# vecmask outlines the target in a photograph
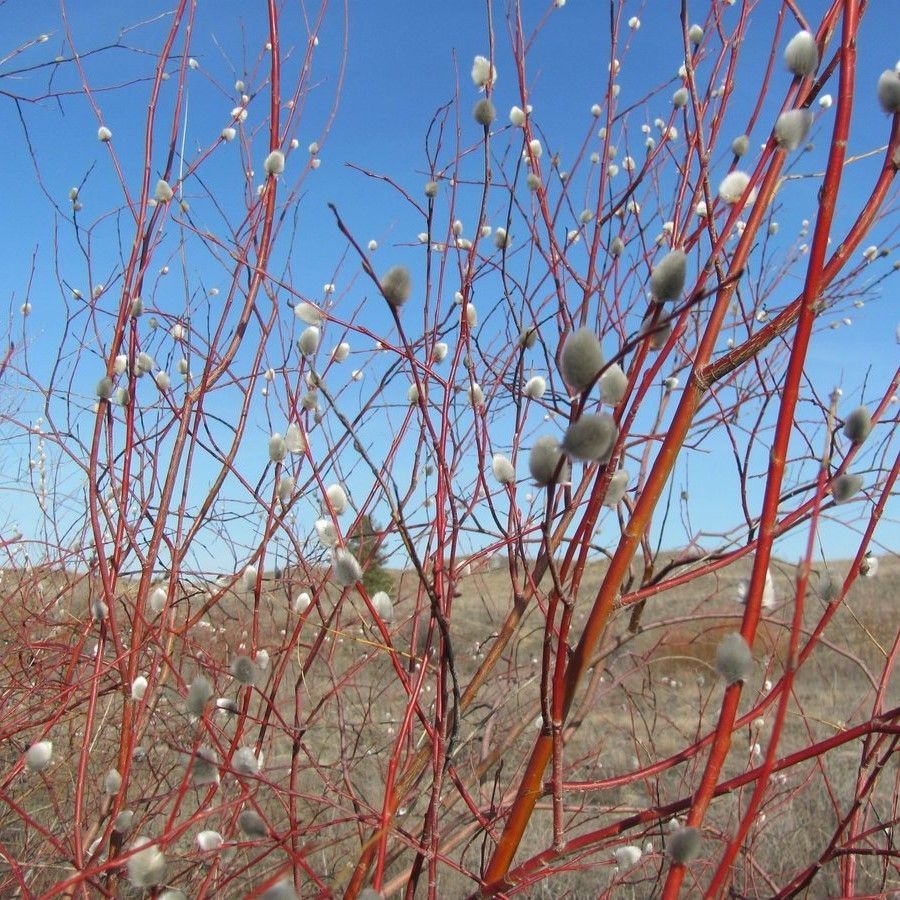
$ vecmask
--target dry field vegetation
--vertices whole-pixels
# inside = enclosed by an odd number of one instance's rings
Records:
[[[394,571],[398,596],[390,652],[358,603],[344,605],[336,618],[327,592],[302,620],[289,610],[304,583],[289,573],[264,577],[257,646],[269,649],[270,661],[252,689],[241,688],[229,672],[230,661],[244,650],[253,616],[253,596],[236,585],[194,625],[162,663],[132,774],[136,832],[161,831],[158,817],[176,814],[180,836],[167,847],[170,871],[209,896],[243,896],[279,866],[278,847],[288,843],[315,859],[316,874],[333,890],[345,883],[362,845],[357,818],[377,817],[397,726],[407,705],[386,655],[394,651],[411,674],[433,662],[416,651],[429,618],[407,598],[415,573]],[[566,808],[568,836],[645,811],[687,802],[703,753],[641,776],[632,774],[676,755],[713,729],[722,691],[714,660],[721,635],[736,628],[741,607],[733,601],[750,567],[740,562],[649,599],[636,633],[629,629],[632,609],[618,609],[594,666],[586,697],[578,707],[566,745],[568,781],[610,781]],[[86,615],[91,580],[52,572],[7,570],[3,576],[0,706],[9,732],[26,722],[36,728],[52,717],[55,761],[44,773],[21,772],[5,789],[9,801],[0,813],[0,844],[24,871],[36,894],[71,875],[71,866],[49,854],[40,829],[63,836],[69,827],[84,720],[81,703],[57,717],[61,691],[78,693],[95,672],[94,639]],[[884,557],[876,578],[859,579],[797,676],[778,758],[827,739],[870,717],[879,672],[897,636],[900,562]],[[775,890],[802,862],[816,859],[844,814],[860,770],[861,742],[856,740],[774,774],[759,823],[736,865],[736,885],[752,852],[753,881],[763,877]],[[490,687],[462,720],[453,763],[482,786],[475,798],[485,810],[497,799],[506,759],[520,759],[542,722],[538,694],[543,617],[532,607]],[[657,896],[674,812],[660,823],[634,827],[594,858],[524,893],[534,897],[593,897],[610,887],[617,898]],[[754,643],[754,668],[739,709],[750,721],[736,732],[722,781],[759,766],[767,735],[766,690],[781,677],[790,625],[792,565],[774,562],[775,601]],[[452,642],[459,679],[467,684],[511,606],[508,574],[475,561],[453,605]],[[97,690],[98,724],[85,778],[92,828],[110,837],[102,784],[119,748],[114,726],[131,696],[108,667]],[[258,776],[223,770],[222,783],[211,803],[207,786],[184,788],[191,753],[212,737],[223,757],[237,746],[262,746],[265,760]],[[893,851],[900,771],[896,754],[888,762],[863,807],[876,844]],[[467,829],[468,813],[448,790],[445,827],[462,827],[463,838],[447,855],[476,870],[487,848],[484,835]],[[413,787],[399,809],[386,879],[405,873],[415,854],[403,844],[404,817],[414,822],[428,796]],[[246,711],[246,719],[208,704],[202,723],[185,709],[187,687],[199,672],[211,679],[216,698],[229,698]],[[707,843],[732,833],[744,794],[739,788],[715,800],[704,832]],[[875,857],[860,857],[859,891],[884,896],[900,888]],[[182,585],[172,628],[176,631],[221,583]],[[537,852],[550,843],[550,804],[544,802],[526,832],[522,853]],[[227,842],[217,867],[197,859],[196,834],[204,828],[221,831]],[[235,824],[241,806],[261,810],[274,831],[267,837],[245,837]],[[645,854],[633,871],[617,870],[612,849],[623,842],[643,846]],[[835,862],[824,867],[807,896],[838,896]],[[441,878],[441,896],[464,896],[473,885],[447,868]],[[597,591],[607,564],[592,562],[581,585],[585,598]],[[9,772],[27,748],[20,740],[5,742],[0,763]],[[894,677],[881,701],[884,710],[900,704],[900,687]],[[809,627],[818,621],[823,603],[813,596],[808,611]],[[301,663],[320,640],[326,646],[305,671]],[[843,578],[849,564],[837,561],[827,569]],[[22,830],[21,808],[40,826]],[[140,896],[122,879],[119,896]],[[278,693],[271,692],[272,672],[282,672]],[[309,897],[322,893],[311,880]]]

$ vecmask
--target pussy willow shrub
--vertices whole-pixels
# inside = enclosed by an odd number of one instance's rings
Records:
[[[386,15],[409,17],[408,33],[356,6],[252,2],[237,11],[179,3],[136,24],[107,20],[113,44],[84,45],[85,11],[70,3],[45,34],[8,48],[0,71],[16,231],[32,244],[5,256],[11,319],[0,360],[6,493],[0,684],[0,896],[361,896],[570,895],[848,895],[898,890],[890,754],[896,750],[896,615],[879,618],[878,587],[892,578],[890,497],[897,475],[893,325],[878,300],[895,296],[899,81],[884,37],[896,14],[848,0],[817,4],[705,2],[681,20],[678,4],[497,4],[443,9],[447,30],[427,4],[394,3]]]

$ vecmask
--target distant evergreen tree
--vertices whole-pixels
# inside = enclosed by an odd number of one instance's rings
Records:
[[[386,555],[378,545],[382,530],[367,513],[361,517],[359,525],[348,538],[348,547],[363,568],[363,584],[369,596],[378,591],[384,591],[393,597],[394,587],[393,579],[384,566]]]

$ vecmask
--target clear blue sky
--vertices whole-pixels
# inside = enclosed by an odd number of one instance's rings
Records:
[[[387,187],[346,168],[350,162],[393,177],[418,199],[425,176],[424,135],[435,109],[460,93],[460,117],[467,144],[476,141],[469,116],[476,95],[469,78],[472,57],[488,48],[483,3],[440,4],[399,0],[350,3],[347,67],[335,121],[321,151],[322,167],[304,182],[293,271],[300,291],[315,299],[323,283],[337,280],[338,294],[358,268],[350,262],[334,277],[344,246],[324,203],[335,202],[360,240],[379,239],[376,265],[420,264],[421,252],[409,247],[422,225]],[[27,293],[34,307],[26,325],[34,370],[51,365],[59,339],[60,288],[54,269],[54,225],[60,227],[59,267],[62,278],[86,291],[86,271],[74,242],[55,216],[27,154],[16,104],[0,95],[0,120],[5,138],[6,229],[0,271],[12,335],[20,343],[24,324],[18,310]],[[603,99],[609,55],[609,5],[586,0],[572,0],[551,15],[527,64],[536,120],[566,165],[595,124],[589,106]],[[808,374],[822,397],[839,384],[850,402],[873,401],[898,363],[896,328],[897,192],[893,192],[887,217],[877,224],[868,243],[891,249],[889,255],[868,267],[859,284],[867,285],[862,310],[849,303],[831,318],[851,317],[852,325],[819,332],[810,351]],[[235,99],[231,86],[239,76],[253,86],[259,52],[268,35],[263,3],[200,2],[191,53],[201,65],[190,76],[186,157],[200,143],[208,144],[225,124]],[[106,150],[96,139],[97,122],[83,97],[76,94],[61,100],[21,104],[45,190],[65,211],[68,190],[93,167],[84,194],[86,218],[109,209],[120,200]],[[68,5],[74,40],[82,51],[114,42],[121,25],[149,22],[126,35],[124,41],[150,55],[111,49],[85,62],[94,86],[149,76],[168,17],[165,5],[129,1],[114,6],[85,0]],[[643,23],[638,32],[620,31],[632,44],[622,58],[620,109],[658,85],[656,99],[632,118],[632,125],[666,115],[682,56],[676,3],[651,3],[648,10],[632,4]],[[870,3],[859,42],[858,94],[849,153],[864,153],[885,144],[890,123],[875,101],[877,75],[897,61],[895,2]],[[4,52],[44,32],[51,38],[6,63],[0,74],[67,55],[58,4],[10,0],[0,7],[0,33]],[[692,523],[704,521],[712,532],[735,523],[732,508],[721,509],[722,482],[731,470],[717,460],[729,451],[723,442],[712,442],[699,453],[686,453],[676,475],[675,494],[690,487]],[[297,135],[301,150],[320,136],[335,97],[343,36],[343,9],[335,2],[325,16],[315,54],[314,81]],[[149,84],[145,82],[97,95],[132,187],[136,188],[141,159],[140,136]],[[725,131],[739,134],[756,99],[760,60],[769,52],[778,3],[758,3],[735,81],[736,94]],[[498,81],[494,95],[502,124],[518,97],[504,4],[494,3]],[[815,179],[794,183],[782,201],[780,247],[796,246],[802,219],[814,219]],[[52,69],[54,89],[78,89],[72,65],[52,66],[14,78],[0,78],[0,89],[30,97],[43,92]],[[843,234],[856,197],[869,189],[880,161],[877,156],[849,165],[834,236]],[[834,109],[819,114],[811,138],[817,149],[792,162],[796,173],[821,171]],[[775,65],[776,88],[751,137],[751,161],[769,132],[774,109],[789,81],[778,58]],[[119,251],[106,228],[92,249],[98,281],[117,264]],[[293,3],[282,19],[284,47],[302,48],[306,38]],[[826,554],[843,556],[852,549],[847,531],[825,525],[822,534]],[[234,170],[220,157],[205,170],[228,190],[239,189]],[[890,509],[878,534],[882,547],[900,546],[900,532]],[[776,307],[799,288],[803,269],[797,266],[771,300]],[[218,277],[208,262],[191,261],[194,276],[209,287]],[[477,214],[473,195],[463,194],[458,216],[469,226]],[[782,555],[795,557],[806,540],[802,531],[778,548]],[[550,4],[525,2],[528,31]],[[664,536],[664,544],[680,544],[685,537],[679,520]],[[97,376],[88,366],[77,382],[89,396]],[[489,215],[497,221],[505,210],[505,199],[497,192]],[[263,115],[260,101],[253,101],[248,128]],[[386,324],[379,311],[366,323],[376,332]],[[34,397],[23,397],[26,420],[35,413]],[[805,4],[813,22],[826,4]],[[36,253],[37,271],[29,291],[30,263]],[[695,13],[701,22],[708,5],[697,3]],[[266,137],[256,137],[262,160]],[[728,159],[719,157],[718,170],[727,171]],[[724,14],[737,18],[739,4]],[[652,236],[661,221],[646,226]],[[837,92],[835,78],[824,90]]]

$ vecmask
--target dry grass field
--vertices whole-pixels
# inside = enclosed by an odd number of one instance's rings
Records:
[[[378,818],[396,731],[407,704],[385,647],[358,599],[347,600],[333,616],[334,596],[323,596],[301,626],[289,605],[303,585],[269,578],[261,598],[257,647],[267,649],[270,661],[252,690],[240,689],[229,672],[230,661],[247,647],[254,595],[230,590],[182,637],[171,640],[171,656],[148,646],[148,711],[126,794],[136,819],[123,840],[176,824],[177,838],[166,847],[171,880],[191,896],[241,897],[284,862],[283,846],[300,849],[318,880],[308,880],[308,897],[340,892],[361,849],[358,818]],[[132,701],[117,672],[111,641],[104,660],[95,659],[96,634],[86,621],[90,581],[46,573],[5,572],[0,666],[0,716],[4,804],[0,807],[0,895],[16,896],[10,867],[20,867],[35,894],[59,884],[72,872],[75,787],[92,680],[97,682],[82,832],[101,860],[112,833],[101,788],[105,773],[116,764],[121,706]],[[720,634],[737,628],[741,607],[733,600],[747,567],[733,566],[649,599],[637,634],[629,632],[630,608],[617,611],[568,735],[566,757],[572,780],[602,782],[593,790],[566,793],[566,837],[690,797],[702,771],[704,754],[672,759],[713,728],[723,687],[712,666]],[[797,675],[777,758],[839,734],[872,714],[877,676],[896,640],[900,563],[883,558],[877,578],[859,579]],[[801,862],[814,862],[847,809],[860,768],[861,741],[855,740],[773,775],[761,815],[737,864],[734,887],[763,881],[775,893]],[[481,791],[475,798],[486,815],[528,750],[540,723],[539,688],[543,616],[532,607],[486,689],[461,721],[454,765]],[[581,872],[579,860],[525,896],[558,897],[653,897],[659,890],[669,827],[656,821],[634,828],[600,851],[601,871]],[[466,685],[510,606],[507,573],[483,569],[470,575],[453,607],[451,633],[459,681]],[[790,617],[791,565],[772,566],[777,598],[754,647],[754,671],[742,694],[742,715],[763,702],[783,671]],[[477,873],[489,840],[447,784],[441,823],[450,859]],[[220,759],[259,741],[265,756],[258,776],[223,767],[219,785],[186,786],[192,752],[213,744]],[[866,827],[885,831],[872,842],[895,854],[898,770],[896,755],[887,762],[865,804]],[[394,572],[400,586],[392,641],[406,671],[417,675],[422,661],[412,627],[427,628],[427,616],[409,606],[411,575]],[[724,779],[760,764],[775,706],[770,704],[735,732]],[[387,884],[414,860],[404,825],[428,799],[427,775],[399,809],[388,855]],[[703,834],[708,854],[733,831],[749,786],[716,799]],[[185,710],[187,686],[199,672],[211,679],[215,697],[235,700],[237,714],[208,705],[202,721]],[[859,887],[874,896],[900,889],[880,855],[859,856]],[[29,743],[48,726],[55,748],[53,764],[43,773],[13,772]],[[550,802],[540,804],[519,855],[524,859],[551,844]],[[176,635],[214,585],[183,585],[171,627]],[[261,811],[274,828],[269,836],[246,839],[235,826],[239,811],[247,806]],[[815,878],[806,896],[837,896],[836,865],[830,862]],[[602,576],[603,563],[586,571],[575,615],[577,626]],[[644,856],[631,871],[616,870],[613,849],[625,843],[644,847]],[[204,828],[220,831],[227,843],[217,855],[197,852],[195,835]],[[473,883],[447,866],[440,896],[465,896]],[[887,710],[900,703],[899,679],[892,677],[880,705]],[[809,626],[821,616],[822,600],[813,595],[806,606]],[[43,829],[71,849],[69,859],[51,851]],[[707,869],[702,860],[691,872],[697,890]],[[303,664],[316,640],[324,646],[308,667]],[[667,760],[671,762],[638,778],[628,775]],[[124,596],[117,627],[128,628]],[[134,894],[123,878],[117,888],[121,897]],[[434,689],[426,674],[423,703]],[[832,572],[844,576],[847,563],[835,563]]]

